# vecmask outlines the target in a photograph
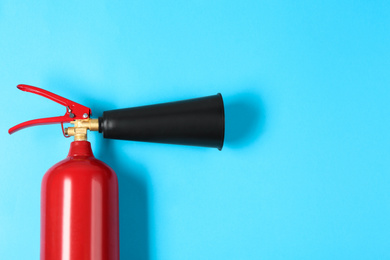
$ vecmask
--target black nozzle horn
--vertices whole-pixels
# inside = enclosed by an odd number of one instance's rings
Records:
[[[102,132],[104,138],[150,142],[211,147],[221,150],[224,142],[224,132],[225,128],[224,109],[222,95],[218,93],[217,95],[181,101],[158,104],[146,106],[114,110],[103,112],[103,116],[99,118],[99,132]]]

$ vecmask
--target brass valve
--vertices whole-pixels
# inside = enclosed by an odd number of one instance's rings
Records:
[[[77,141],[86,141],[87,139],[87,130],[94,131],[98,131],[99,129],[99,124],[98,119],[93,119],[87,118],[89,119],[79,119],[69,122],[75,126],[73,127],[69,127],[64,129],[64,131],[65,135],[70,136],[74,136],[74,140]]]

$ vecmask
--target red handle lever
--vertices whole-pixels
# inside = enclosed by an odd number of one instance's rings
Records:
[[[54,101],[66,107],[66,112],[64,116],[37,119],[24,122],[17,125],[9,129],[9,135],[24,128],[38,125],[42,125],[59,123],[63,124],[64,123],[68,123],[76,119],[88,119],[91,115],[91,109],[82,105],[72,101],[50,92],[39,88],[27,85],[18,85],[17,88],[21,90],[39,95]]]

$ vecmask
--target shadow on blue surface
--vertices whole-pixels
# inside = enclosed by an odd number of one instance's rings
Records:
[[[227,147],[240,148],[247,146],[256,141],[265,131],[266,113],[264,104],[258,94],[249,92],[236,95],[236,96],[231,99],[227,99],[225,103],[225,144]]]
[[[116,173],[118,177],[119,193],[120,251],[120,259],[127,259],[150,260],[149,243],[149,227],[148,194],[148,185],[146,181],[147,172],[144,167],[127,157],[125,153],[121,153],[116,144],[115,140],[104,139],[102,135],[98,147],[96,157],[102,160],[110,166]],[[87,101],[88,104],[93,110],[95,117],[101,116],[104,111],[114,109],[114,105],[106,101],[99,101],[90,97]]]
[[[120,239],[120,253],[121,259],[130,259],[149,260],[149,224],[148,197],[147,182],[141,176],[147,176],[145,168],[127,158],[123,162],[123,155],[118,156],[119,152],[114,146],[112,140],[103,139],[99,151],[102,156],[96,156],[99,158],[104,158],[104,161],[117,173],[119,186]]]

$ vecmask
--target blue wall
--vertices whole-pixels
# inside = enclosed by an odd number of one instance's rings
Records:
[[[90,139],[96,157],[108,163],[118,174],[120,185],[121,259],[157,260],[242,259],[389,259],[390,213],[390,17],[390,4],[386,1],[100,1],[29,1],[1,0],[0,5],[0,102],[1,106],[0,241],[0,259],[38,259],[40,234],[40,181],[46,170],[66,156],[71,140],[63,138],[59,125],[34,127],[9,136],[7,131],[9,127],[26,120],[64,114],[62,107],[41,97],[17,90],[16,85],[22,83],[38,86],[91,107],[96,117],[105,110],[170,101],[223,93],[226,109],[226,142],[223,150],[169,145],[103,140],[98,133],[90,133]]]

